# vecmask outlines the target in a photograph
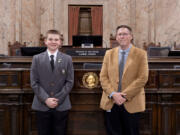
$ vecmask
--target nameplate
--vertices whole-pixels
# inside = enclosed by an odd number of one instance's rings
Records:
[[[74,56],[104,56],[107,49],[108,48],[71,48],[67,49],[64,49],[63,52],[69,55]]]

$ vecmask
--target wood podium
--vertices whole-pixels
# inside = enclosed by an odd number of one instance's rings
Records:
[[[180,118],[180,69],[176,68],[180,63],[180,58],[166,58],[155,58],[149,59],[149,78],[148,82],[145,87],[146,99],[146,111],[141,114],[140,123],[140,131],[141,135],[180,135],[180,123],[179,125]],[[33,97],[33,92],[30,86],[30,79],[29,74],[32,57],[0,57],[0,127],[0,134],[5,135],[37,135],[36,125],[36,121],[35,117],[34,112],[31,108],[31,105]],[[85,74],[90,73],[94,73],[99,77],[100,69],[83,69],[82,63],[86,62],[95,63],[102,63],[102,57],[95,58],[91,57],[90,58],[84,57],[74,57],[73,62],[75,66],[75,80],[73,89],[71,92],[70,96],[72,104],[72,108],[70,111],[67,131],[69,135],[106,135],[104,124],[104,112],[99,107],[100,98],[101,98],[102,89],[99,83],[99,81],[95,88],[87,88],[83,83],[83,78]],[[10,67],[5,67],[4,63],[10,64]]]

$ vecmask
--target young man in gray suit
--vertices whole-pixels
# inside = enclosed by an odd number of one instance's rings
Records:
[[[74,78],[74,72],[73,65],[71,57],[63,53],[58,51],[58,49],[62,43],[62,41],[59,32],[56,30],[49,30],[46,35],[45,43],[47,47],[47,51],[34,56],[32,62],[30,75],[31,77],[31,86],[34,92],[34,97],[32,105],[32,109],[36,111],[37,125],[39,135],[65,135],[66,131],[67,121],[68,115],[68,111],[71,107],[70,99],[69,98],[69,94],[73,86]]]

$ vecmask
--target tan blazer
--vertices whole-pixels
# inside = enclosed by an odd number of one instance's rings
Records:
[[[144,87],[148,79],[148,69],[147,54],[144,50],[137,48],[132,45],[124,68],[122,79],[122,88],[121,92],[127,94],[126,98],[128,99],[124,104],[124,105],[126,109],[129,113],[141,112],[145,110],[145,96]],[[103,92],[100,104],[100,107],[105,110],[110,110],[112,107],[114,103],[113,104],[113,99],[110,99],[109,96],[112,92],[116,92],[118,90],[119,76],[119,64],[118,60],[119,54],[118,56],[119,51],[119,47],[117,47],[107,51],[104,57],[104,59],[102,67],[100,74],[100,79],[101,85],[103,89]]]

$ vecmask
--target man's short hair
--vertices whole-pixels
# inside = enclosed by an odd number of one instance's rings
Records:
[[[130,32],[131,34],[132,32],[132,30],[130,26],[126,25],[121,25],[117,27],[116,30],[116,34],[117,32],[120,28],[127,28]]]
[[[58,30],[50,29],[52,30],[48,30],[46,33],[46,39],[49,33],[50,34],[54,34],[59,35],[59,36],[62,41],[62,36],[59,32]]]

